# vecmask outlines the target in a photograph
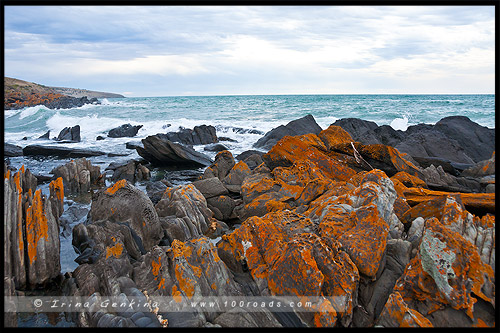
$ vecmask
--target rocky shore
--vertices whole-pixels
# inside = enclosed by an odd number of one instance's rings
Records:
[[[51,109],[63,109],[80,107],[86,104],[100,104],[97,98],[112,97],[123,97],[122,95],[78,89],[55,87],[49,87],[34,83],[12,78],[4,77],[4,110],[20,109],[25,107],[29,107],[39,105],[43,105]]]
[[[142,158],[100,169],[78,152],[47,151],[43,146],[5,147],[13,155],[64,155],[75,159],[52,170],[48,194],[41,193],[38,179],[24,166],[17,170],[4,163],[4,270],[5,296],[28,295],[36,290],[57,290],[59,294],[89,303],[91,307],[64,315],[78,327],[495,327],[495,130],[480,126],[465,117],[446,117],[434,125],[411,126],[404,132],[359,119],[343,118],[323,130],[310,114],[267,132],[255,145],[255,149],[234,157],[230,150],[220,150],[213,160],[192,147],[204,144],[207,150],[223,144],[211,125],[145,137],[140,144],[130,145]],[[148,303],[155,297],[171,297],[179,302],[207,297],[236,297],[240,299],[296,297],[302,301],[315,300],[310,311],[236,308],[217,312],[198,307],[185,311],[170,311],[153,306],[132,312],[98,308],[100,298],[114,296],[126,305],[138,299]],[[160,167],[174,169],[206,168],[195,180],[174,187],[166,177],[160,181],[151,180],[151,170]],[[60,233],[71,233],[78,268],[62,275],[60,264]],[[69,196],[90,196],[88,213],[70,215],[66,203]],[[139,128],[122,125],[111,135],[135,136]],[[77,140],[80,129],[67,128],[58,140]],[[5,326],[17,326],[16,313],[6,313]],[[146,184],[145,191],[135,185]]]

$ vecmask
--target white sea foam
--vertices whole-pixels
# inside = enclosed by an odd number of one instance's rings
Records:
[[[404,118],[395,118],[390,124],[391,127],[396,130],[406,131],[406,130],[408,127],[408,118],[405,116],[402,117]]]

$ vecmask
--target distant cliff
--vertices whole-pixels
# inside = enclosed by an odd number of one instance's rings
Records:
[[[4,77],[4,110],[17,109],[28,106],[44,105],[50,108],[68,108],[80,106],[89,103],[98,103],[97,98],[125,98],[119,94],[93,91],[82,89],[59,87],[50,87],[35,83],[7,77]]]

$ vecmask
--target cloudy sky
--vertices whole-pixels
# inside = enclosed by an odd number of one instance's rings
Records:
[[[270,94],[483,93],[494,93],[495,47],[494,6],[400,6],[382,7],[360,6],[216,6],[188,7],[66,6],[5,6],[5,75],[50,86],[63,86],[121,93],[127,96]]]

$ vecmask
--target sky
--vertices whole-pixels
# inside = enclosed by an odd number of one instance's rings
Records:
[[[495,90],[495,6],[182,6],[5,6],[4,35],[5,45],[5,76],[52,86],[68,87],[119,93],[129,97],[204,95],[317,94],[493,94]]]

